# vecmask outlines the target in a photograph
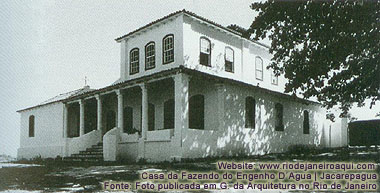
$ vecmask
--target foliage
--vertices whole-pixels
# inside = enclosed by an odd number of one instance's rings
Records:
[[[295,94],[301,94],[306,98],[315,97],[323,104],[329,108],[339,105],[345,115],[355,102],[361,107],[366,99],[370,99],[371,103],[370,108],[380,99],[380,66],[379,62],[380,54],[380,26],[380,1],[358,0],[347,1],[337,0],[325,0],[289,1],[270,0],[263,2],[253,3],[250,8],[260,12],[244,36],[252,37],[256,40],[268,38],[272,41],[270,51],[274,56],[269,67],[275,71],[276,75],[283,74],[289,80],[286,84],[285,92]]]
[[[230,24],[232,25],[227,26],[227,28],[231,29],[242,34],[243,34],[247,33],[247,29],[244,28],[240,26],[235,24]]]
[[[310,145],[306,145],[301,144],[297,145],[291,145],[288,150],[287,153],[287,155],[308,155],[320,153],[321,149],[316,147],[317,146]]]

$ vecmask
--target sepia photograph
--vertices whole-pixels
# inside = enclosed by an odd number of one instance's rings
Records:
[[[0,4],[0,20],[3,25],[0,29],[0,83],[2,90],[0,97],[0,192],[197,192],[348,192],[379,192],[380,136],[380,0],[240,0],[236,1],[216,0],[161,0],[157,1],[111,0],[74,1],[70,0],[2,0]]]

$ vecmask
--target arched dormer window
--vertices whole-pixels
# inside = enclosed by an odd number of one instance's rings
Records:
[[[35,117],[36,116],[32,115],[30,116],[29,117],[29,137],[34,137],[35,135]]]
[[[155,43],[153,42],[148,42],[150,43],[146,44],[145,49],[145,70],[147,70],[155,68]]]
[[[135,74],[139,72],[139,49],[137,48],[135,48],[130,51],[130,75]]]
[[[174,36],[173,34],[169,34],[163,38],[163,44],[162,42],[163,48],[163,64],[167,64],[173,62],[174,60]]]
[[[228,47],[226,47],[225,50],[225,71],[230,72],[234,72],[234,50],[232,48]]]
[[[208,38],[204,37],[201,37],[200,40],[200,64],[203,65],[207,66],[211,66],[211,42]]]
[[[255,59],[255,75],[257,80],[263,80],[263,62],[262,58],[257,56]]]

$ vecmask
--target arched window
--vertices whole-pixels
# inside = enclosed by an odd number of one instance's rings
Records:
[[[166,64],[174,61],[174,38],[173,34],[169,34],[163,38],[163,64]]]
[[[201,37],[200,40],[200,64],[203,65],[207,66],[211,66],[211,41],[205,37]]]
[[[124,108],[124,114],[123,112],[124,118],[124,132],[130,134],[134,133],[133,122],[133,108],[129,106]]]
[[[204,129],[204,96],[202,95],[193,95],[189,100],[189,128],[194,129]]]
[[[170,99],[166,101],[165,100],[164,107],[164,129],[170,129],[174,128],[174,112],[175,110],[174,99]]]
[[[35,117],[36,116],[32,115],[30,116],[29,117],[29,137],[34,137],[35,135]]]
[[[263,61],[260,57],[256,57],[255,62],[255,71],[256,79],[259,80],[263,80]]]
[[[278,131],[284,131],[283,118],[283,105],[279,103],[276,103],[275,106],[275,130]]]
[[[309,116],[309,112],[306,110],[304,110],[303,115],[304,115],[303,126],[303,134],[309,134],[310,132],[310,127]]]
[[[135,74],[139,72],[139,49],[137,48],[135,48],[130,51],[130,75]]]
[[[226,47],[225,50],[225,71],[230,72],[234,72],[234,50],[232,48],[228,47]]]
[[[148,131],[152,131],[155,130],[155,108],[154,104],[150,103],[148,105]]]
[[[150,69],[155,68],[155,43],[153,42],[149,42],[145,47],[145,70],[149,70]]]
[[[255,114],[256,108],[255,99],[252,97],[246,97],[245,104],[245,128],[250,128],[254,129],[255,127]]]

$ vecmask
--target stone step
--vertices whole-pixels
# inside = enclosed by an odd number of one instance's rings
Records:
[[[100,155],[86,154],[74,154],[70,156],[72,157],[79,158],[77,157],[84,158],[102,158],[103,156],[104,155]]]
[[[101,141],[99,144],[93,145],[89,148],[88,148],[84,151],[80,151],[80,152],[76,154],[72,154],[70,157],[66,157],[62,160],[66,161],[83,162],[96,162],[103,161],[103,144]]]
[[[97,152],[103,152],[103,149],[101,148],[88,148],[84,151]]]
[[[103,147],[103,145],[92,145],[91,148],[98,148],[102,149]]]
[[[81,158],[77,157],[79,158],[75,157],[67,157],[62,160],[64,161],[80,162],[102,162],[103,160],[103,158]]]
[[[88,154],[99,155],[103,155],[103,151],[80,151],[79,154]]]

